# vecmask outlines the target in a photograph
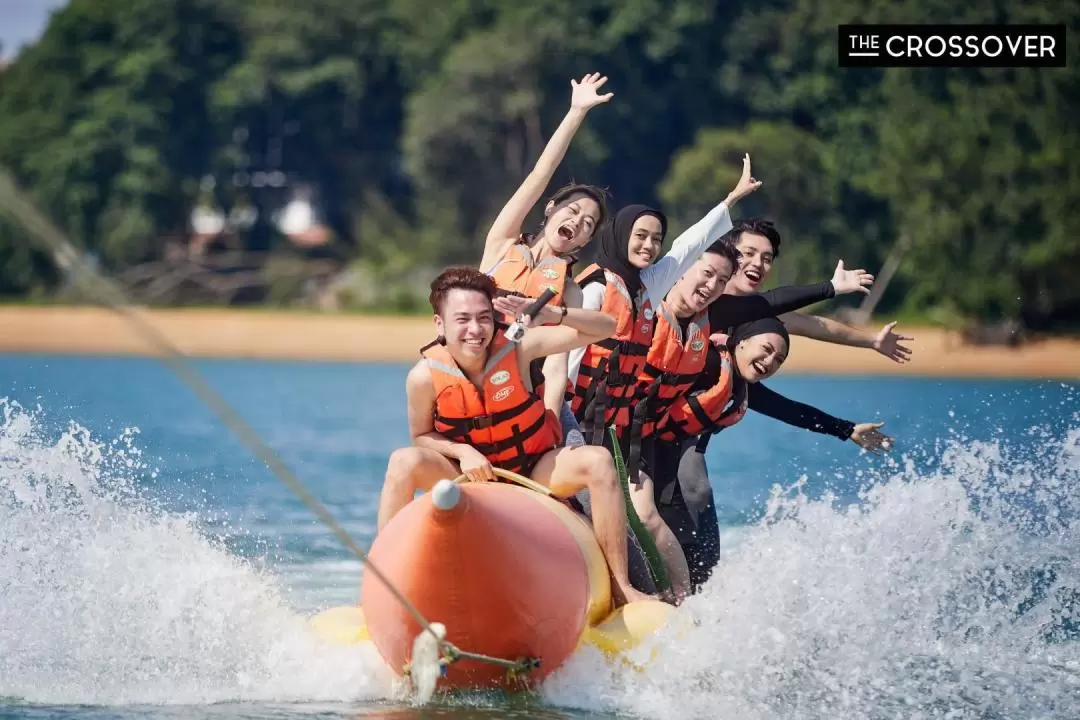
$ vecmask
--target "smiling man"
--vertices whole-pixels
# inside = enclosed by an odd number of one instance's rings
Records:
[[[738,221],[724,238],[739,254],[738,264],[724,292],[728,295],[747,296],[758,294],[767,281],[781,246],[781,235],[772,222],[761,218],[753,218]],[[909,362],[912,351],[901,342],[912,341],[914,337],[897,335],[894,331],[897,322],[888,323],[874,336],[831,319],[798,312],[788,312],[778,315],[790,333],[829,343],[871,349],[900,364]]]
[[[495,331],[495,311],[519,318],[533,300],[518,296],[495,298],[497,287],[493,279],[471,267],[452,267],[440,274],[432,283],[430,297],[438,339],[421,350],[423,356],[407,376],[408,422],[414,446],[396,450],[390,457],[379,505],[378,524],[379,531],[421,490],[426,492],[439,480],[464,474],[472,481],[495,481],[494,466],[525,475],[565,499],[587,488],[592,502],[594,531],[611,570],[617,591],[625,601],[652,599],[631,586],[628,576],[626,536],[627,524],[623,494],[611,456],[603,447],[558,447],[562,435],[558,419],[534,390],[530,362],[610,337],[615,329],[615,318],[598,311],[546,305],[526,324],[548,326],[530,328],[516,344]]]

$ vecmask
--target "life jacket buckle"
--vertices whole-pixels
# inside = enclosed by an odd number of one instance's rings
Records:
[[[481,430],[490,428],[493,424],[493,418],[489,415],[472,417],[469,424],[472,430]]]

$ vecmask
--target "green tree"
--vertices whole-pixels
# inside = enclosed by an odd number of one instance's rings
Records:
[[[115,268],[144,259],[159,251],[162,234],[181,230],[186,220],[187,199],[182,186],[183,172],[210,154],[214,144],[206,132],[205,86],[236,55],[236,39],[211,4],[192,0],[134,0],[129,2],[76,0],[53,15],[42,39],[24,52],[6,73],[0,107],[0,158],[12,168],[41,204],[74,238]]]

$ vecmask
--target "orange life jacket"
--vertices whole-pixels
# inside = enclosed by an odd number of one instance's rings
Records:
[[[564,292],[566,280],[572,261],[552,256],[536,262],[526,241],[529,236],[523,235],[519,241],[510,247],[499,261],[487,273],[495,282],[501,292],[518,294],[536,299],[548,288],[556,294],[547,304],[555,306],[564,306]],[[542,397],[544,389],[543,360],[538,359],[532,363],[531,374],[536,394]],[[509,327],[517,318],[495,312],[496,332]]]
[[[631,298],[628,289],[620,276],[593,264],[577,276],[576,281],[583,287],[593,282],[602,282],[606,289],[600,310],[616,318],[616,329],[613,336],[585,347],[575,383],[568,387],[568,395],[573,413],[580,423],[592,425],[597,419],[592,414],[602,400],[603,426],[613,424],[618,428],[630,427],[636,379],[643,368],[655,327],[655,313],[643,288],[636,299]],[[604,393],[602,398],[596,397],[599,380],[603,380]]]
[[[664,416],[675,400],[689,392],[704,368],[709,345],[710,328],[707,309],[696,316],[689,323],[685,338],[678,319],[663,303],[657,314],[656,330],[649,348],[644,366],[639,374],[634,401],[640,408],[635,408],[634,424],[641,423],[640,437],[648,437],[653,434],[658,420]]]
[[[536,299],[548,288],[556,294],[548,304],[561,307],[564,303],[563,294],[570,263],[566,258],[548,257],[536,262],[528,245],[522,241],[511,246],[500,260],[487,273],[495,282],[499,289],[511,293],[516,293]],[[501,321],[508,325],[517,318],[502,317]]]
[[[526,388],[517,365],[516,346],[498,333],[492,340],[489,350],[490,356],[483,373],[483,389],[478,389],[458,366],[443,344],[433,343],[422,350],[433,379],[435,395],[434,430],[452,441],[470,445],[482,454],[494,465],[506,470],[527,474],[542,455],[558,446],[562,439],[561,426],[557,417],[545,408],[541,397]]]
[[[705,389],[686,394],[676,399],[657,424],[656,434],[659,440],[674,440],[704,434],[711,434],[737,423],[744,417],[748,404],[747,385],[734,373],[732,357],[726,349],[712,350],[721,354],[721,369],[714,383]]]

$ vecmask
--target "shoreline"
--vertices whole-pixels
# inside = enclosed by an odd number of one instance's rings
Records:
[[[214,309],[140,309],[136,310],[181,351],[192,357],[372,363],[385,362],[412,362],[419,358],[419,348],[434,338],[432,323],[429,317],[308,313],[293,311]],[[1019,348],[962,346],[953,334],[938,328],[899,326],[900,333],[914,336],[912,361],[902,366],[869,349],[844,347],[793,336],[790,355],[782,371],[785,375],[890,375],[928,377],[1014,378],[1080,380],[1080,338],[1054,338],[1032,342]],[[38,353],[64,355],[142,356],[149,357],[160,355],[128,320],[112,310],[81,306],[0,306],[0,354]]]

